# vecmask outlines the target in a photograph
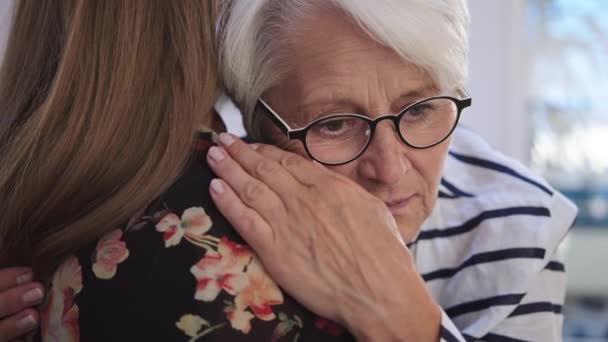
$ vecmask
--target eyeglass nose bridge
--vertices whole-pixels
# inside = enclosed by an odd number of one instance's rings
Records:
[[[389,114],[385,115],[372,119],[367,119],[368,126],[370,130],[367,145],[362,150],[361,154],[367,149],[372,142],[377,126],[383,121],[388,120],[392,122],[393,132],[396,134],[400,141],[408,146],[414,147],[406,141],[402,135],[399,127],[402,113],[398,114]]]
[[[370,134],[372,135],[376,128],[382,121],[387,120],[391,121],[396,132],[398,132],[399,128],[398,130],[399,125],[400,115],[388,114],[376,118],[374,119],[368,119],[368,124],[371,130]]]

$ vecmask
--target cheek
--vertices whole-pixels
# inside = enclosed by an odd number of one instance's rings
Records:
[[[359,162],[359,158],[347,164],[336,166],[328,166],[329,169],[345,176],[349,178],[360,185],[361,185],[365,184],[356,176],[358,175],[357,170]]]
[[[430,156],[425,156],[424,161],[418,169],[427,184],[431,186],[438,184],[440,179],[443,163],[443,159],[441,155],[428,155]]]
[[[428,188],[428,192],[427,196],[432,203],[437,195],[438,187],[442,174],[444,162],[447,155],[449,145],[449,141],[430,149],[420,150],[416,157],[411,159],[412,164],[413,166],[424,180]]]

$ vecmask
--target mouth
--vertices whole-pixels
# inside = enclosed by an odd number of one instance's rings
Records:
[[[402,198],[389,201],[385,201],[386,207],[390,210],[393,215],[400,214],[407,206],[411,200],[412,198],[413,200],[414,195],[410,195],[410,196]]]

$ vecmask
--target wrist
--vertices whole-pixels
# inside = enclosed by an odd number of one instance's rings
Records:
[[[376,320],[367,318],[369,319],[363,321],[354,327],[348,329],[358,342],[375,342],[379,341],[394,342],[399,342],[407,340],[402,333],[395,329],[395,325],[383,320]]]
[[[406,288],[399,292],[408,294],[407,296],[398,295],[383,303],[375,303],[361,307],[351,309],[349,317],[345,317],[344,325],[358,341],[366,342],[371,341],[406,341],[435,342],[439,341],[440,336],[442,313],[440,308],[435,302],[426,288],[422,279],[411,279]]]
[[[424,310],[425,312],[414,310],[409,313],[383,315],[379,317],[363,316],[359,319],[353,321],[353,324],[348,324],[348,329],[358,342],[363,342],[392,341],[399,342],[406,341],[435,342],[439,341],[441,322],[441,313],[440,308],[436,307],[430,310]]]

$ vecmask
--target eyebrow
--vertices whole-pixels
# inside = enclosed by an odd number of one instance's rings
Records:
[[[332,100],[326,99],[318,101],[312,101],[302,105],[298,105],[298,112],[300,113],[294,121],[300,121],[297,125],[302,125],[306,124],[311,120],[328,115],[340,108],[351,108],[343,111],[355,113],[364,111],[365,110],[350,99],[344,97],[340,97]],[[323,108],[323,110],[319,112],[318,108]]]
[[[353,113],[362,114],[367,111],[351,99],[347,97],[347,94],[341,94],[340,96],[333,99],[334,100],[325,99],[317,101],[310,101],[298,106],[298,112],[301,114],[297,116],[296,121],[300,121],[297,119],[303,119],[304,123],[297,122],[299,126],[311,120],[331,114],[324,111],[323,112],[311,111],[311,109],[320,107],[339,108],[352,108],[352,110],[346,110]],[[414,102],[416,100],[435,95],[434,93],[438,91],[438,89],[434,84],[428,83],[419,88],[410,90],[397,97],[390,105],[391,109],[398,104],[400,106],[394,110],[399,110]],[[334,110],[329,110],[330,112]]]
[[[432,93],[437,91],[438,90],[436,86],[430,84],[426,84],[423,88],[412,90],[409,91],[405,93],[398,97],[398,100],[407,99],[415,99],[420,98],[427,97]]]

